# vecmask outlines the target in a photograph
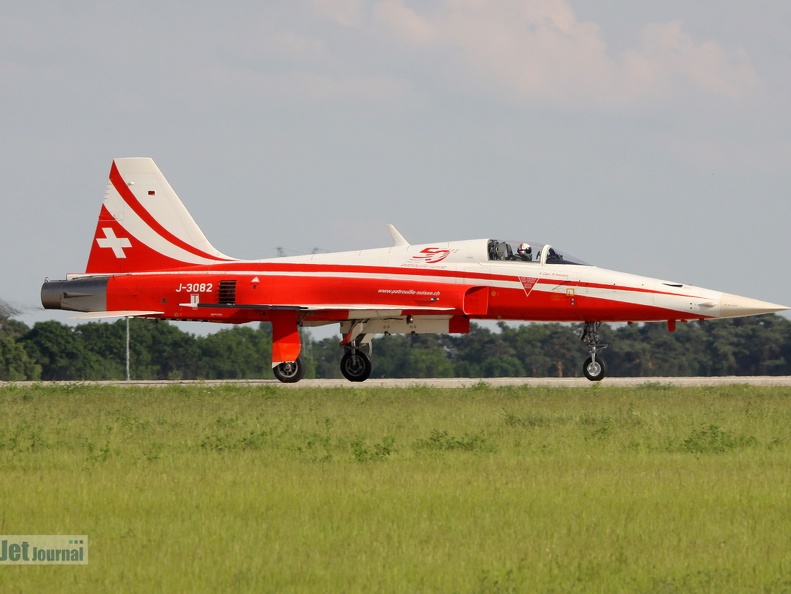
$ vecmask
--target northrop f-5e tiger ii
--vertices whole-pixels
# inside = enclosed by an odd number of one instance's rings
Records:
[[[66,280],[45,281],[40,294],[44,308],[78,311],[86,318],[127,317],[231,323],[264,322],[272,323],[272,368],[281,382],[298,382],[305,374],[299,327],[340,323],[342,355],[340,365],[343,375],[352,382],[364,381],[372,374],[371,339],[378,333],[468,333],[472,320],[582,322],[581,338],[590,351],[582,370],[587,379],[600,381],[606,374],[598,332],[601,322],[666,322],[671,332],[678,321],[749,316],[789,309],[784,306],[689,285],[608,270],[589,265],[544,242],[482,239],[412,245],[391,225],[392,246],[383,248],[256,260],[240,260],[220,253],[206,238],[151,158],[120,158],[113,161],[85,272],[66,275]]]

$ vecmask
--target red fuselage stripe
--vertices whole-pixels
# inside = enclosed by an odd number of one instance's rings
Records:
[[[518,276],[458,270],[441,270],[391,266],[295,263],[261,262],[236,262],[208,267],[198,266],[183,271],[206,272],[228,272],[237,271],[246,275],[271,272],[289,274],[312,273],[361,274],[375,276],[423,276],[453,279],[461,283],[469,283],[475,280],[509,282],[519,283]],[[673,291],[662,291],[649,288],[610,284],[595,283],[571,279],[538,278],[536,285],[566,285],[570,288],[586,288],[670,296],[701,298],[702,297]]]

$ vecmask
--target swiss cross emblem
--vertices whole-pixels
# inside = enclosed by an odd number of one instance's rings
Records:
[[[109,228],[101,228],[105,236],[104,238],[97,238],[98,245],[102,248],[108,248],[112,250],[116,258],[127,258],[123,248],[131,248],[131,241],[127,238],[120,238],[116,236],[114,230],[108,227]]]

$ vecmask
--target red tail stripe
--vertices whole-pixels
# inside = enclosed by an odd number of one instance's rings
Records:
[[[110,174],[110,180],[116,190],[122,198],[143,221],[162,237],[174,245],[192,254],[200,257],[217,261],[229,261],[222,258],[209,254],[182,240],[163,227],[140,203],[126,184],[117,168],[115,162],[113,162]]]

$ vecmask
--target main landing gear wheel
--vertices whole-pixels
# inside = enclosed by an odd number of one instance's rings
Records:
[[[299,381],[304,377],[306,369],[304,361],[301,355],[293,362],[284,362],[279,364],[273,368],[273,372],[278,380],[284,383],[295,383]]]
[[[583,372],[586,378],[591,381],[600,381],[606,376],[606,367],[604,361],[600,358],[593,359],[593,357],[588,357],[584,363],[583,368]]]
[[[347,351],[342,357],[340,365],[341,372],[347,380],[354,382],[361,382],[366,380],[370,376],[372,369],[372,365],[370,357],[361,350],[356,349],[355,352]]]

